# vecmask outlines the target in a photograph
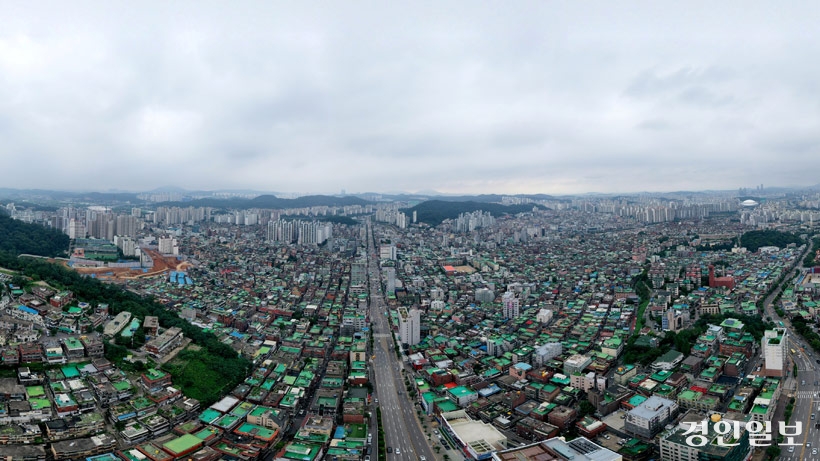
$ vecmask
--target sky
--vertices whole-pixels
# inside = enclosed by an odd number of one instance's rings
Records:
[[[820,2],[612,2],[572,1],[469,2],[447,1],[389,2],[344,1],[301,2],[124,2],[3,2],[0,12],[0,187],[76,190],[147,190],[168,185],[196,190],[237,189],[307,193],[434,191],[446,193],[537,193],[558,194],[721,189],[764,186],[807,186],[820,183]]]

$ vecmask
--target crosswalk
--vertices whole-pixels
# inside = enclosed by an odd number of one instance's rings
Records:
[[[798,399],[815,398],[820,398],[820,391],[798,391],[797,393],[797,397]]]

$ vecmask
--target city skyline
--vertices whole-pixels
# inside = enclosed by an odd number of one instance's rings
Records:
[[[0,34],[0,131],[3,137],[4,187],[24,189],[146,191],[170,184],[193,190],[248,189],[288,193],[437,192],[444,194],[554,194],[665,192],[751,188],[758,184],[812,186],[820,163],[820,108],[815,102],[820,68],[805,57],[816,55],[818,6],[809,3],[788,7],[743,3],[668,5],[639,2],[631,9],[600,2],[585,4],[530,3],[496,8],[466,3],[399,5],[262,5],[256,4],[144,3],[139,6],[79,3],[38,8],[25,4],[7,6],[6,17],[12,18]]]

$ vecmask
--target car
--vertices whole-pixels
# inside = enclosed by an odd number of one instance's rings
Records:
[[[419,460],[422,461],[426,461],[426,457],[422,455],[422,456],[419,457]]]
[[[399,448],[396,448],[395,453],[396,455],[400,455],[401,453]]]
[[[376,397],[374,401],[377,405],[379,402],[378,397],[377,399]]]
[[[791,453],[795,452],[794,451],[794,446],[789,446],[788,452]]]
[[[816,414],[814,413],[811,414],[811,419],[814,420],[816,416]]]
[[[433,431],[433,434],[438,435],[439,433],[435,428]]]
[[[387,449],[387,453],[392,453],[393,451],[392,452],[392,447],[388,446]]]
[[[366,455],[364,459],[364,461],[370,461],[370,456],[368,456]]]

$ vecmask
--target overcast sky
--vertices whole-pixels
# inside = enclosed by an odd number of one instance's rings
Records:
[[[550,2],[355,2],[77,2],[4,2],[0,9],[0,187],[145,190],[167,185],[206,190],[233,188],[306,193],[433,190],[451,193],[565,193],[693,190],[820,183],[820,2]]]

